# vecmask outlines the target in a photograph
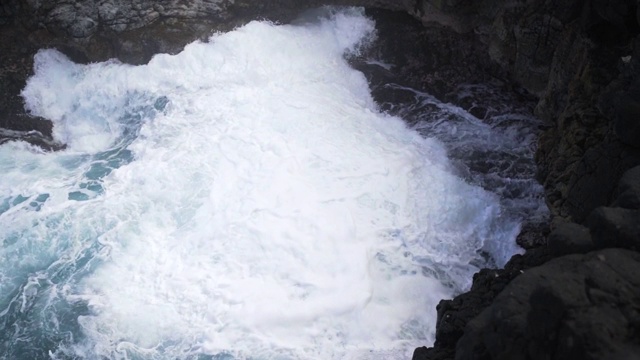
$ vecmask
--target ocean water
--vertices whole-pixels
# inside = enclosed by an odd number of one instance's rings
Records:
[[[41,50],[35,57],[35,74],[22,92],[28,112],[54,121],[54,138],[69,145],[62,151],[47,153],[20,141],[0,146],[0,359],[407,359],[416,347],[434,342],[436,303],[469,287],[472,274],[484,265],[501,265],[519,249],[514,243],[523,216],[511,214],[508,196],[475,178],[461,173],[458,158],[449,158],[457,139],[426,127],[409,126],[403,118],[384,112],[373,100],[365,77],[346,61],[375,39],[375,24],[358,9],[324,9],[287,26],[258,21],[189,45],[178,55],[157,54],[147,65],[133,66],[111,61],[87,65],[77,65],[55,50]]]

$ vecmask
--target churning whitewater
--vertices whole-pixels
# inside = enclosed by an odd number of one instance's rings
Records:
[[[469,286],[471,276],[489,253],[499,263],[517,250],[513,241],[519,225],[501,214],[499,197],[456,177],[442,144],[407,128],[402,119],[381,113],[372,99],[365,77],[344,61],[374,37],[375,24],[356,9],[326,12],[288,26],[256,21],[228,33],[215,35],[207,43],[195,42],[176,55],[157,54],[147,65],[131,66],[114,61],[78,66],[54,50],[40,50],[35,59],[35,73],[22,93],[29,112],[54,121],[54,137],[69,146],[63,151],[46,154],[20,141],[0,145],[0,314],[4,331],[1,345],[7,358],[166,359],[331,359],[408,358],[415,347],[434,341],[436,303]]]

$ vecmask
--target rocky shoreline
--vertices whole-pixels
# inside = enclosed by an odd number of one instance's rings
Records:
[[[534,112],[549,125],[540,138],[536,158],[539,170],[538,178],[545,188],[546,201],[553,215],[549,235],[541,228],[524,255],[516,255],[502,270],[484,270],[475,275],[471,291],[439,304],[435,347],[417,349],[413,359],[640,359],[639,314],[639,283],[635,276],[640,269],[637,250],[640,239],[640,213],[637,199],[640,182],[640,147],[638,105],[638,61],[640,54],[638,38],[638,8],[633,2],[575,2],[564,7],[552,7],[550,2],[538,1],[530,7],[524,5],[499,12],[485,38],[490,59],[508,70],[507,76],[540,98]]]
[[[526,226],[518,241],[528,252],[514,256],[504,269],[483,270],[476,274],[470,291],[439,304],[435,347],[415,349],[414,359],[640,359],[640,281],[635,275],[640,273],[640,125],[640,9],[636,1],[572,0],[559,4],[550,0],[516,1],[413,1],[357,0],[300,2],[283,0],[263,2],[221,0],[103,1],[33,1],[3,0],[0,7],[0,117],[0,143],[19,137],[50,151],[65,145],[53,142],[50,122],[25,114],[19,93],[33,68],[33,54],[42,47],[56,47],[77,62],[101,61],[114,57],[128,63],[143,63],[157,52],[178,52],[185,44],[217,30],[229,29],[255,17],[286,21],[299,10],[323,4],[354,5],[402,11],[421,21],[436,47],[432,49],[421,48],[419,41],[413,41],[414,47],[389,50],[403,55],[406,80],[444,100],[457,84],[496,79],[522,91],[522,96],[535,101],[535,114],[545,122],[536,157],[539,175],[552,216],[550,226]],[[398,26],[397,36],[414,36],[417,32]],[[458,103],[471,112],[474,104]],[[486,109],[473,108],[480,117]]]

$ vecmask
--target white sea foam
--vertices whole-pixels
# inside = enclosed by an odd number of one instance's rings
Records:
[[[229,33],[213,36],[208,43],[192,43],[180,55],[156,55],[147,66],[130,66],[112,62],[78,66],[54,50],[42,50],[36,57],[36,70],[23,93],[29,111],[54,121],[56,138],[69,144],[68,150],[53,154],[35,154],[25,145],[13,144],[0,146],[1,194],[8,204],[0,217],[3,235],[16,237],[16,243],[2,249],[3,276],[17,279],[40,264],[46,274],[72,264],[77,274],[52,287],[45,307],[59,297],[71,303],[87,302],[90,312],[79,317],[83,341],[57,350],[90,358],[190,358],[199,354],[258,359],[409,358],[413,348],[434,341],[436,302],[468,286],[483,248],[499,258],[508,255],[517,225],[502,218],[497,197],[454,176],[441,143],[408,130],[402,120],[379,113],[362,74],[350,68],[343,57],[372,35],[375,25],[356,9],[333,12],[316,20],[283,27],[256,21]],[[33,264],[23,265],[10,254],[33,251]],[[28,197],[26,202],[13,204],[18,196]]]

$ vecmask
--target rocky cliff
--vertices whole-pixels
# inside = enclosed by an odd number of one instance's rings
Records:
[[[477,12],[492,10],[487,22],[477,24],[474,31],[494,65],[507,72],[506,76],[539,98],[535,113],[546,122],[546,129],[540,139],[537,159],[540,181],[544,184],[547,202],[553,214],[550,235],[541,238],[540,245],[521,256],[516,256],[503,270],[484,270],[475,275],[472,290],[438,306],[438,327],[435,347],[417,349],[414,359],[605,359],[634,359],[640,357],[638,282],[633,275],[639,270],[637,252],[640,238],[638,196],[640,161],[638,66],[640,48],[638,6],[635,1],[593,1],[564,2],[542,1],[511,2],[497,9],[486,1]]]
[[[129,1],[119,0],[80,0],[76,1],[60,0],[1,0],[0,8],[0,96],[3,100],[0,105],[0,128],[15,130],[0,133],[0,142],[17,137],[27,140],[46,149],[55,149],[65,146],[52,141],[51,134],[51,125],[44,120],[25,115],[19,94],[33,68],[33,55],[41,48],[55,47],[75,61],[82,63],[102,61],[115,58],[127,63],[137,64],[146,63],[155,53],[177,53],[187,44],[197,39],[207,39],[213,32],[228,30],[254,19],[268,18],[274,21],[288,22],[302,9],[332,4],[365,5],[397,10],[404,9],[407,5],[402,2],[387,0],[312,0],[302,1],[284,0],[264,1],[238,0],[162,0],[158,1],[140,0]]]
[[[443,50],[434,55],[407,54],[406,61],[407,77],[444,97],[457,77],[485,76],[498,78],[523,88],[536,98],[535,114],[545,121],[537,155],[540,182],[544,184],[547,202],[553,214],[551,229],[530,229],[519,238],[529,249],[526,254],[515,256],[504,269],[478,272],[471,291],[438,305],[439,320],[435,348],[417,348],[414,359],[568,359],[630,359],[640,357],[640,284],[634,275],[640,272],[640,227],[640,9],[636,0],[571,0],[560,3],[550,0],[403,0],[310,0],[306,1],[196,0],[125,1],[119,0],[1,0],[0,11],[0,127],[14,131],[1,133],[0,142],[17,136],[52,150],[64,145],[52,142],[50,123],[24,114],[19,93],[31,71],[33,54],[41,47],[56,47],[78,62],[99,61],[114,57],[129,63],[143,63],[157,52],[177,52],[188,42],[208,36],[212,31],[229,29],[256,17],[284,21],[303,8],[325,4],[356,5],[402,11],[421,21],[431,34],[442,39]],[[419,72],[425,63],[437,71]]]

